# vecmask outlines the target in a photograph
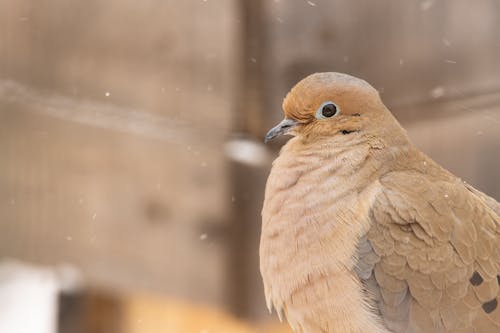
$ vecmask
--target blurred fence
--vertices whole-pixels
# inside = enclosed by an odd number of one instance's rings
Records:
[[[215,4],[171,1],[45,1],[0,1],[0,189],[0,229],[0,254],[48,264],[68,262],[80,267],[91,285],[119,290],[144,289],[223,304],[226,268],[224,247],[216,239],[218,231],[228,222],[227,168],[221,147],[230,125],[233,73],[236,50],[236,7],[232,1],[219,1]],[[199,240],[204,233],[210,238]]]

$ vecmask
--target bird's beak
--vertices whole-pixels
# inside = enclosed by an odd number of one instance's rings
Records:
[[[289,134],[290,130],[297,126],[298,122],[292,119],[288,119],[286,118],[283,120],[269,131],[266,135],[265,138],[265,143],[266,143],[276,137],[282,135]]]

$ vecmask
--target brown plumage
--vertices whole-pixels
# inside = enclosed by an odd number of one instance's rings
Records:
[[[260,254],[261,269],[268,306],[285,315],[292,328],[299,332],[403,332],[422,333],[445,332],[500,332],[500,205],[493,199],[468,185],[423,154],[410,142],[405,132],[383,104],[376,90],[363,80],[339,73],[318,73],[305,78],[294,87],[283,102],[285,120],[268,133],[266,141],[280,134],[294,135],[282,149],[272,168],[267,184],[263,209]]]

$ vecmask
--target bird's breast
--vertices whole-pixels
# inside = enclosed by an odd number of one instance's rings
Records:
[[[262,229],[260,251],[261,269],[269,305],[272,301],[277,308],[286,308],[290,313],[298,304],[312,301],[318,304],[325,304],[325,299],[337,297],[343,282],[347,284],[354,282],[352,274],[357,241],[368,229],[368,212],[378,188],[378,183],[368,176],[375,172],[368,169],[369,148],[362,145],[349,149],[309,151],[301,153],[284,149],[274,164],[267,182],[265,199],[262,214]],[[355,285],[344,286],[353,289]]]

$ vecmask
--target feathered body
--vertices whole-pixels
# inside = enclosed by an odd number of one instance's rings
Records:
[[[308,77],[295,86],[284,101],[285,118],[294,120],[295,126],[287,131],[295,136],[283,148],[274,163],[267,183],[262,216],[262,230],[260,250],[261,269],[268,305],[285,314],[292,328],[299,332],[410,332],[421,333],[444,332],[500,332],[499,284],[500,280],[500,206],[495,200],[476,190],[442,168],[413,146],[405,132],[382,103],[376,91],[366,82],[344,74],[320,73]],[[326,119],[317,119],[315,110],[326,101],[333,101],[340,110],[339,115]]]

